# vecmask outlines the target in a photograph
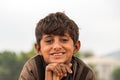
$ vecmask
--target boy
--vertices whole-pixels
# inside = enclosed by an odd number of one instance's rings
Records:
[[[92,70],[85,64],[79,59],[73,56],[79,49],[80,47],[80,42],[78,39],[79,34],[79,30],[77,24],[63,13],[59,12],[55,13],[52,13],[47,16],[39,21],[36,27],[35,33],[36,35],[36,39],[37,43],[35,45],[36,50],[38,54],[39,55],[37,55],[26,62],[20,75],[19,80],[53,80],[54,75],[60,79],[58,80],[94,80],[94,76]]]

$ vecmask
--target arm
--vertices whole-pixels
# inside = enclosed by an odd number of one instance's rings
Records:
[[[53,74],[53,80],[60,80],[60,77],[55,74]]]
[[[45,76],[46,74],[46,76],[45,80],[60,80],[59,76],[58,76],[54,73],[50,72],[46,72]]]

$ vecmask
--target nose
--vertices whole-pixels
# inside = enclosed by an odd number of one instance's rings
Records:
[[[56,41],[53,45],[53,47],[54,51],[58,51],[62,49],[62,46],[60,42],[58,41]]]

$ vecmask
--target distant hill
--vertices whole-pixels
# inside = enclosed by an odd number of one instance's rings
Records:
[[[117,52],[113,52],[108,54],[102,57],[108,57],[113,58],[119,60],[120,60],[120,51],[115,51]]]

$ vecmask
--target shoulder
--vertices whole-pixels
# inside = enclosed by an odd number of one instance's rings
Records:
[[[31,71],[32,69],[32,71],[36,69],[36,63],[35,58],[39,55],[37,55],[31,58],[26,62],[25,63],[23,67],[23,70],[21,71]]]
[[[36,63],[41,61],[42,60],[42,56],[38,55],[36,55],[34,56],[27,61],[24,66],[25,66],[28,67],[26,66],[32,67],[36,66]]]
[[[95,80],[94,77],[95,79],[94,74],[94,73],[92,69],[85,63],[80,59],[76,57],[73,57],[72,60],[73,65],[73,69],[77,76],[79,73],[79,78],[83,78],[84,76],[85,80]]]
[[[86,68],[90,71],[92,71],[91,67],[89,66],[87,65],[89,64],[87,64],[82,60],[76,57],[73,57],[72,60],[73,65],[75,65],[80,68]]]
[[[76,64],[77,64],[78,67],[83,66],[90,68],[89,67],[89,66],[80,59],[76,57],[73,56],[72,58],[72,62]]]
[[[35,58],[39,56],[37,55],[34,56],[27,61],[24,66],[32,65],[35,64]]]
[[[36,61],[37,58],[38,62],[41,58],[41,56],[37,55],[33,57],[28,60],[24,65],[19,77],[19,80],[22,80],[23,78],[27,80],[36,80],[38,77],[38,71]]]

